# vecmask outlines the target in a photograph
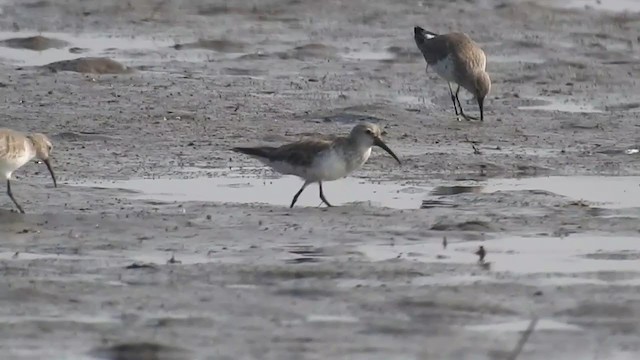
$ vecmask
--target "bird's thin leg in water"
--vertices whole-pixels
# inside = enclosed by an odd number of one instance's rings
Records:
[[[323,191],[322,183],[320,180],[319,185],[319,192],[321,200],[329,207],[333,207],[334,206],[330,204],[325,197]]]
[[[23,209],[20,205],[15,199],[12,193],[11,189],[10,180],[7,180],[7,193],[10,198],[16,206],[18,208],[19,212],[24,214],[25,213]]]
[[[309,184],[309,182],[305,182],[300,189],[295,195],[290,206],[290,208],[293,208],[298,199],[298,198],[303,191]]]
[[[459,97],[460,86],[458,86],[456,91],[455,94],[455,98],[460,109],[460,114],[465,120],[469,121],[474,120],[478,120],[478,118],[477,117],[469,116],[465,114],[464,113],[460,102]]]
[[[454,106],[454,110],[457,118],[459,121],[459,117],[458,108],[456,104],[456,96],[455,96],[451,87],[451,83],[449,81],[448,83],[449,88],[450,92],[450,95]]]

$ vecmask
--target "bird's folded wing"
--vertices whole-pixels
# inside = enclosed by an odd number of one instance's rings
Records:
[[[332,141],[322,140],[310,140],[304,140],[289,144],[284,145],[273,150],[269,160],[274,161],[283,161],[295,166],[310,166],[318,155],[322,152],[331,149]]]

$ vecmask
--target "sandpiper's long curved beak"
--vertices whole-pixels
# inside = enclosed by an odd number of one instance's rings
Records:
[[[483,106],[484,98],[478,98],[478,102],[480,114],[480,120],[483,121]]]
[[[49,159],[45,159],[47,160],[43,160],[43,161],[47,167],[50,173],[53,180],[54,186],[54,187],[58,187],[57,186],[56,178],[50,163]]]
[[[400,164],[401,164],[401,161],[400,160],[390,148],[378,137],[374,137],[374,145],[378,146],[385,150],[388,153]]]

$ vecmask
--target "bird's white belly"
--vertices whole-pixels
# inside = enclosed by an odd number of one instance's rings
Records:
[[[333,181],[347,176],[352,172],[364,164],[371,154],[371,147],[363,153],[356,155],[358,159],[347,159],[346,156],[350,156],[354,153],[348,155],[340,151],[331,150],[320,153],[309,166],[295,165],[285,161],[265,162],[276,171],[282,174],[294,175],[302,178],[309,182],[326,181]]]
[[[447,56],[447,57],[432,65],[432,67],[437,74],[441,77],[445,79],[450,82],[456,82],[455,69],[454,64],[451,58],[451,56]]]
[[[3,181],[11,178],[12,173],[16,170],[21,167],[34,157],[28,152],[26,152],[22,155],[17,157],[7,158],[0,159],[0,177]]]
[[[363,165],[369,157],[371,152],[371,148],[369,148],[363,153],[344,153],[336,151],[331,151],[319,157],[314,161],[313,166],[308,170],[308,179],[316,179],[316,181],[330,181],[339,179],[345,177]],[[357,158],[346,158],[349,156],[354,156]]]

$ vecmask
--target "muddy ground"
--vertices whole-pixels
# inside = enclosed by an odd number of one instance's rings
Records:
[[[137,197],[132,191],[81,184],[107,180],[197,177],[215,168],[254,173],[258,162],[227,150],[234,145],[277,144],[313,134],[345,133],[361,118],[380,123],[387,132],[384,138],[405,163],[400,167],[378,148],[356,178],[402,184],[450,185],[460,179],[482,183],[486,179],[559,175],[640,176],[639,145],[639,14],[581,8],[551,8],[554,2],[480,1],[202,1],[13,1],[0,2],[0,29],[5,39],[39,34],[58,40],[50,50],[0,47],[1,126],[50,134],[54,142],[53,163],[61,186],[54,190],[43,165],[30,164],[17,172],[13,190],[28,214],[16,214],[8,197],[0,195],[0,349],[3,359],[85,359],[102,347],[118,359],[508,359],[636,359],[640,353],[640,309],[639,216],[638,207],[608,207],[536,189],[442,195],[447,206],[400,210],[366,203],[348,203],[332,209],[233,202],[162,201]],[[412,40],[413,24],[438,32],[464,30],[486,49],[493,88],[486,104],[485,122],[456,122],[445,82],[429,72]],[[124,74],[84,74],[39,65],[82,56],[105,56],[128,66]],[[558,266],[551,267],[555,248],[538,256],[531,242],[574,239]],[[142,341],[171,348],[148,349],[147,356],[126,357],[111,346]],[[540,319],[519,356],[513,350],[532,318]],[[488,265],[480,266],[474,253],[480,244],[486,248]],[[126,49],[110,45],[94,50],[114,36]],[[476,113],[474,102],[465,95],[467,112]],[[137,47],[141,38],[159,45]],[[589,189],[597,194],[608,191],[605,185]],[[583,248],[581,239],[595,239],[595,244]],[[342,204],[339,195],[326,194],[335,204]],[[518,268],[527,258],[529,271]]]

